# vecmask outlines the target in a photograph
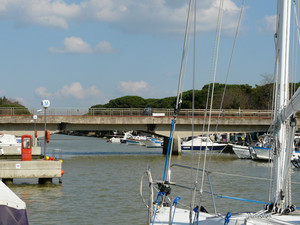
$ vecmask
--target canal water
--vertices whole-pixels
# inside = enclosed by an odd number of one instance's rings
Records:
[[[9,186],[20,198],[26,202],[29,221],[31,225],[40,224],[133,224],[141,225],[146,224],[147,212],[139,194],[141,177],[149,165],[154,179],[162,180],[165,156],[161,155],[161,149],[151,149],[141,146],[107,143],[106,139],[91,137],[80,137],[64,135],[52,135],[46,150],[50,157],[54,149],[62,149],[64,175],[61,184],[55,179],[53,185],[39,185],[36,180],[15,180],[13,185]],[[234,155],[222,154],[214,154],[208,155],[208,169],[219,173],[211,174],[214,191],[217,195],[236,197],[262,201],[268,201],[268,189],[270,181],[263,179],[269,177],[270,170],[268,163],[237,159]],[[259,211],[264,205],[240,201],[234,201],[221,198],[216,198],[217,211],[221,213],[247,211]],[[171,180],[190,187],[192,181],[196,175],[196,171],[173,166]],[[179,156],[172,156],[172,162],[180,165],[194,166],[198,164],[199,154],[187,152]],[[188,189],[180,189],[182,198],[178,203],[188,205],[191,194]],[[294,204],[300,206],[299,184],[293,184],[293,192]],[[213,206],[210,196],[203,197],[204,205],[209,212],[213,212]],[[143,192],[146,199],[148,195],[147,179],[143,179]],[[292,176],[293,182],[300,182],[299,175],[300,171],[294,171]],[[175,187],[171,194],[173,198],[177,196],[176,192],[179,188]],[[198,183],[201,183],[201,174],[199,174]],[[231,174],[235,176],[226,176],[222,173]],[[205,191],[209,191],[209,187],[205,185]],[[261,177],[257,180],[250,177]],[[200,166],[203,161],[200,159]]]

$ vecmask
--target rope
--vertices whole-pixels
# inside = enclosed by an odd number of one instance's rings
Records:
[[[172,146],[173,134],[174,129],[173,129],[175,125],[175,121],[173,118],[170,131],[170,135],[169,140],[167,152],[165,162],[165,164],[163,178],[163,182],[165,182],[167,173],[167,170],[169,170],[168,162],[169,162],[168,158],[170,154],[170,150]]]
[[[210,92],[211,87],[211,83],[213,67],[215,62],[214,60],[216,57],[216,53],[218,36],[218,32],[220,29],[220,25],[221,10],[222,12],[221,5],[223,4],[223,0],[221,0],[220,3],[218,18],[218,21],[216,31],[216,35],[214,41],[214,45],[212,58],[210,72],[209,87],[208,85],[207,97],[206,101],[205,112],[203,120],[202,133],[205,133],[205,129],[207,121],[207,116],[209,101],[211,90]],[[198,159],[198,163],[197,168],[200,168],[200,164],[202,152],[201,150]],[[197,171],[195,179],[196,184],[199,176],[199,172]],[[208,148],[205,148],[205,157],[204,162],[206,162],[206,149]],[[200,145],[200,148],[202,148],[202,142]],[[195,199],[195,195],[194,193],[194,197]],[[201,197],[200,195],[200,199],[201,201]]]
[[[224,225],[228,225],[228,224],[230,221],[231,214],[232,213],[228,212],[225,218],[225,220]]]
[[[150,222],[152,218],[153,214],[153,183],[152,176],[150,170],[148,170],[142,175],[140,183],[140,195],[142,199],[143,202],[148,210],[148,221]],[[148,204],[146,202],[143,196],[143,191],[142,193],[143,185],[143,179],[146,174],[148,177],[149,189],[150,189],[149,193],[149,197]]]
[[[177,92],[176,107],[175,111],[174,112],[174,118],[172,121],[172,129],[170,135],[171,140],[168,147],[169,157],[168,162],[167,159],[165,165],[164,180],[163,178],[164,182],[166,180],[170,181],[170,174],[167,174],[167,179],[166,176],[166,171],[170,171],[170,166],[172,154],[173,146],[173,137],[176,125],[176,120],[177,114],[179,111],[181,107],[183,90],[183,81],[182,77],[185,72],[186,55],[187,49],[188,44],[187,43],[189,39],[190,27],[190,16],[193,0],[190,0],[189,5],[188,14],[186,24],[185,36],[184,41],[182,56],[180,70],[178,86]],[[168,168],[167,170],[165,169]]]
[[[153,199],[153,184],[152,176],[149,170],[148,170],[145,172],[144,173],[141,178],[140,185],[140,195],[142,198],[142,200],[146,207],[150,209],[151,207],[149,204],[148,206],[143,196],[143,179],[146,174],[148,177],[149,186],[150,190],[150,198],[151,198],[151,195]],[[150,202],[152,202],[153,202],[153,200],[150,199]]]
[[[275,58],[274,65],[274,73],[273,80],[274,86],[273,84],[273,89],[272,100],[273,98],[271,109],[273,110],[272,113],[270,120],[270,126],[267,133],[270,133],[271,130],[274,130],[274,123],[276,108],[278,107],[277,103],[278,95],[277,96],[278,90],[278,81],[279,77],[278,68],[278,54],[277,50],[278,48],[277,35],[278,34],[274,35]],[[274,186],[274,182],[273,175],[275,172],[275,170],[273,162],[271,162],[269,168],[269,172],[271,179],[270,178],[269,189],[269,201],[271,201],[272,195],[272,187]],[[278,32],[279,27],[278,29],[279,19],[277,15],[276,20],[276,28]],[[271,149],[275,149],[276,141],[274,141],[274,143]],[[274,140],[276,140],[276,137],[273,136],[276,134],[272,133]],[[274,154],[273,150],[272,153]],[[278,12],[278,7],[277,10]]]
[[[241,23],[242,15],[244,8],[245,0],[243,0],[239,17],[238,24],[236,30],[234,41],[230,58],[229,63],[228,69],[226,77],[224,89],[221,101],[220,108],[220,112],[218,116],[216,127],[215,131],[216,130],[217,132],[219,120],[221,115],[221,111],[223,107],[223,103],[225,98],[226,88],[228,81],[229,76],[231,68],[232,61],[233,57],[234,51],[236,44],[239,31],[240,23]]]
[[[177,205],[178,202],[181,198],[178,196],[177,196],[174,201],[173,204],[173,206],[176,206],[174,208],[173,215],[172,219],[171,224],[172,225],[173,223],[174,218]]]
[[[182,56],[181,62],[179,79],[178,86],[177,95],[176,105],[177,107],[179,103],[182,98],[183,90],[183,80],[185,79],[182,79],[183,74],[185,74],[185,69],[186,61],[187,52],[186,54],[189,45],[187,43],[189,42],[190,28],[190,17],[193,0],[190,0],[189,3],[188,15],[187,17],[185,34],[184,41]]]
[[[261,180],[265,180],[266,181],[270,180],[269,178],[265,178],[257,177],[248,176],[236,174],[231,174],[222,172],[218,172],[214,171],[215,172],[210,171],[197,168],[195,168],[183,165],[177,164],[172,164],[172,166],[175,166],[187,169],[190,169],[203,171],[207,173],[219,175],[225,176],[223,175],[229,176],[245,178]],[[290,183],[300,185],[300,182],[292,182]],[[179,186],[178,184],[175,185]]]
[[[198,206],[196,206],[193,211],[195,212],[195,214],[193,224],[194,225],[195,223],[195,221],[197,225],[199,224],[199,210]]]
[[[290,95],[291,96],[293,96],[293,94],[295,91],[295,82],[294,84],[295,80],[294,78],[295,76],[295,71],[294,73],[295,67],[294,67],[296,63],[295,54],[295,52],[298,52],[296,51],[295,50],[295,22],[296,24],[295,19],[296,15],[294,15],[293,26],[293,32],[294,36],[293,34],[292,45],[293,45],[292,48],[292,56],[293,62],[292,60],[291,77],[293,78],[291,78],[293,85],[291,86]],[[295,0],[293,1],[294,11],[295,13]]]
[[[166,194],[163,192],[158,192],[158,197],[157,195],[156,201],[157,203],[156,208],[153,219],[152,224],[153,225],[155,221],[156,214],[158,209],[159,204],[161,200],[161,196],[164,196]]]
[[[297,15],[296,6],[295,8],[296,5],[295,0],[293,2],[294,9],[294,13],[295,19],[297,30],[297,34],[299,45],[300,43],[300,36],[299,25],[299,21]]]
[[[288,205],[290,205],[291,207],[292,203],[292,197],[291,182],[291,167],[289,168],[288,177],[288,186],[289,200]]]
[[[223,6],[224,0],[221,0],[220,3],[219,13],[218,22],[218,33],[216,54],[214,68],[213,82],[211,100],[209,110],[209,116],[208,120],[207,133],[209,133],[210,132],[211,116],[213,100],[214,87],[215,83],[216,75],[216,69],[218,62],[219,47],[220,41],[220,37],[222,24],[223,12]],[[204,156],[204,163],[203,168],[205,171],[206,167],[207,150],[207,146],[206,145]],[[200,194],[202,195],[204,184],[204,172],[203,170],[201,185]],[[208,138],[208,135],[207,136]]]
[[[193,155],[192,160],[192,165],[194,165],[194,162],[196,151],[194,151],[194,125],[195,117],[194,113],[195,107],[195,85],[196,65],[196,22],[196,15],[197,9],[196,5],[197,1],[195,0],[194,3],[194,41],[193,48],[194,46],[193,53],[193,83],[192,102],[192,144]],[[195,200],[196,190],[197,180],[195,180],[194,188],[194,192],[192,188],[191,191],[191,195],[190,210],[189,217],[191,223],[192,217],[192,211],[195,204]],[[194,172],[195,171],[191,170],[191,180],[193,180],[194,176]]]

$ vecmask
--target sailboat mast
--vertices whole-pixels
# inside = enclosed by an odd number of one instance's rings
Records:
[[[290,28],[291,0],[279,0],[282,9],[279,13],[279,20],[280,24],[279,27],[279,31],[280,35],[278,37],[279,45],[278,45],[280,49],[278,49],[279,60],[280,66],[279,65],[280,83],[280,110],[287,105],[288,100],[289,88],[289,57],[290,35]]]
[[[280,112],[286,107],[289,100],[289,80],[288,76],[289,72],[289,56],[290,34],[290,28],[291,0],[278,0],[278,16],[277,37],[277,54],[278,58],[277,60],[280,85],[279,86],[279,102],[280,103],[276,104],[278,108],[274,111]],[[275,167],[274,175],[275,175],[272,200],[273,203],[279,203],[283,198],[282,194],[284,186],[284,171],[285,151],[287,147],[286,143],[287,135],[287,126],[286,121],[279,126],[278,132],[275,136],[275,140],[277,139],[278,141],[275,147],[274,154],[274,169]],[[274,116],[279,117],[280,113]]]

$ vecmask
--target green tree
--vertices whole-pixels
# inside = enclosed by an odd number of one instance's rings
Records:
[[[144,108],[146,105],[146,101],[142,97],[136,96],[126,96],[111,100],[106,104],[105,103],[104,108]]]
[[[256,85],[256,87],[253,91],[252,100],[252,109],[257,109],[264,110],[268,109],[268,110],[272,109],[272,105],[273,87],[273,83],[268,83],[270,84],[261,85],[263,86]]]
[[[226,90],[222,104],[223,93],[225,88],[225,84],[215,83],[214,88],[214,94],[213,109],[219,109],[222,105],[222,109],[255,109],[266,110],[272,108],[273,83],[269,83],[271,77],[267,74],[264,74],[264,84],[253,87],[247,84],[235,85],[226,85]],[[137,96],[126,96],[111,100],[107,104],[101,105],[99,104],[91,107],[94,108],[143,108],[147,107],[158,108],[175,108],[176,100],[176,96],[159,99],[151,98],[147,99]],[[200,90],[194,90],[195,100],[195,109],[205,109],[207,103],[208,89],[211,92],[212,85],[207,84]],[[189,90],[182,93],[182,102],[181,109],[191,109],[193,100],[193,90]],[[291,96],[300,86],[300,83],[290,83]],[[209,93],[208,105],[212,97]]]
[[[29,110],[24,106],[19,103],[18,101],[6,98],[5,96],[1,97],[0,98],[0,105],[1,111],[0,109],[0,114],[10,114],[11,112],[11,110],[7,108],[16,108],[13,111],[14,114],[21,115],[26,115],[30,114]]]

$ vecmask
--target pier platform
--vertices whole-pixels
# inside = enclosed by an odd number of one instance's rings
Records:
[[[52,183],[52,178],[58,178],[61,183],[62,175],[62,161],[46,160],[34,160],[30,161],[10,160],[0,160],[0,179],[5,183],[13,183],[13,179],[18,178],[26,179],[29,178],[38,178],[40,184],[47,183]]]
[[[21,146],[4,146],[0,147],[0,160],[5,159],[21,159],[22,152],[21,150]],[[35,159],[39,159],[43,158],[43,156],[41,152],[41,147],[37,146],[36,147],[32,146],[32,158]]]

